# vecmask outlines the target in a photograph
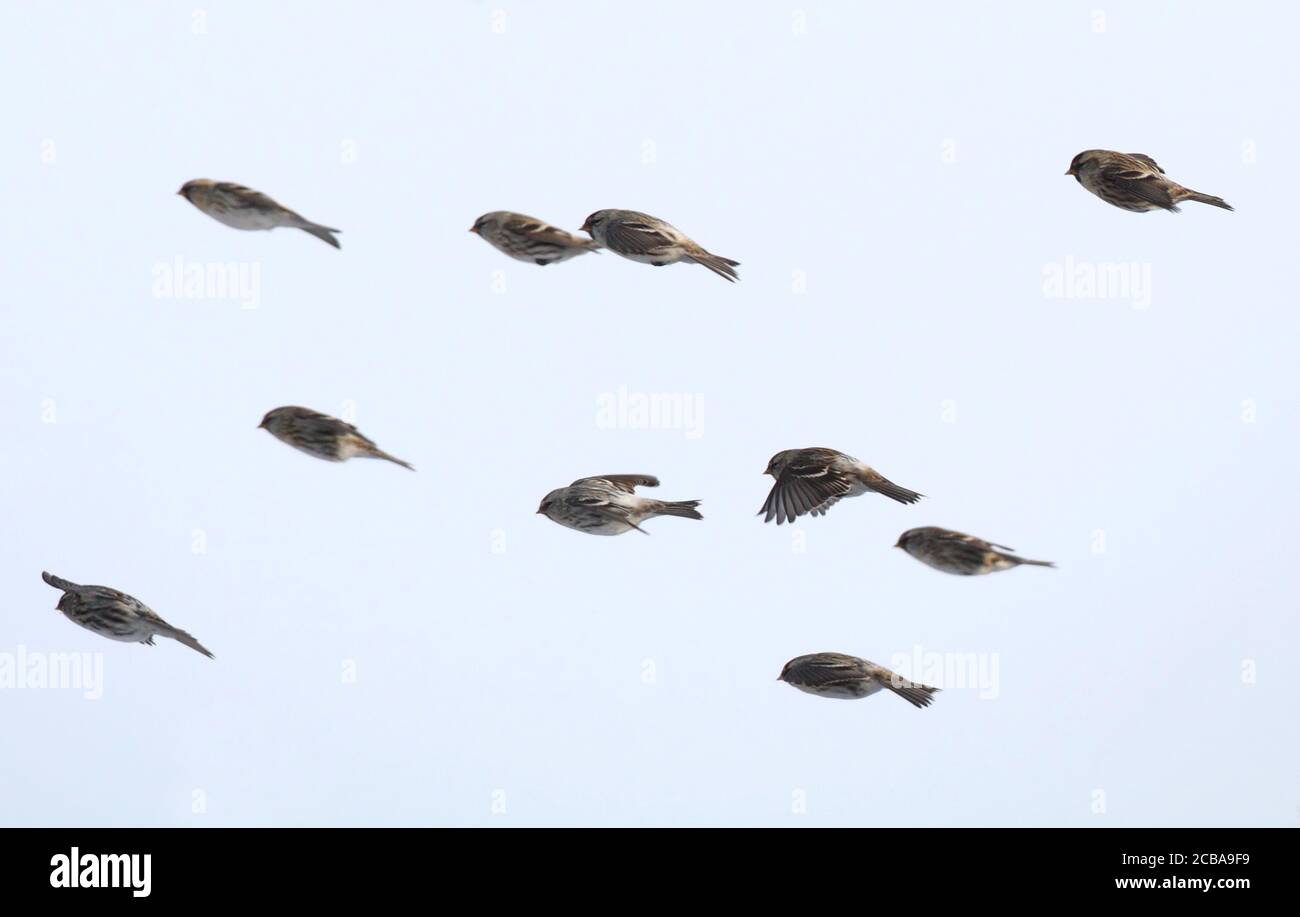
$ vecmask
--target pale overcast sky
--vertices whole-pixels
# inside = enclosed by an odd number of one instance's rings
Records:
[[[1300,817],[1296,595],[1297,340],[1292,164],[1297,146],[1295,11],[1279,4],[1099,3],[553,3],[492,1],[435,4],[308,3],[6,4],[0,11],[0,67],[10,87],[0,154],[6,201],[0,221],[0,401],[11,437],[0,461],[5,603],[0,610],[0,821],[23,825],[717,825],[1294,825]],[[655,213],[741,266],[734,286],[698,266],[648,267],[605,253],[543,268],[511,261],[465,230],[485,210],[515,209],[575,231],[589,212],[611,206]],[[759,474],[777,450],[818,445],[852,453],[927,499],[912,507],[867,494],[790,528],[754,518],[771,482]],[[582,536],[534,514],[542,495],[581,476],[615,471],[657,474],[664,499],[701,499],[704,522],[662,518],[617,539]],[[1076,152],[1094,147],[1149,153],[1177,180],[1237,206],[1138,215],[1111,208],[1062,175]],[[213,662],[167,639],[155,647],[109,642],[61,617],[40,571],[126,590],[214,650]],[[925,711],[887,693],[851,703],[808,696],[774,680],[789,657],[824,650],[856,654],[946,688]],[[341,252],[295,230],[237,232],[206,217],[173,192],[194,177],[240,181],[341,232]],[[320,463],[255,429],[266,410],[289,403],[344,416],[418,472],[379,462]],[[901,531],[924,524],[971,532],[1059,564],[970,579],[943,575],[890,548]],[[96,688],[31,685],[31,669],[69,653],[99,653]],[[185,272],[233,265],[243,290],[185,286]],[[635,411],[652,394],[682,411],[657,427]]]

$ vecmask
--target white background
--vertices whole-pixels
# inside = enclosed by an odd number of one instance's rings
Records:
[[[70,689],[0,688],[0,820],[15,824],[1074,824],[1296,824],[1296,519],[1295,12],[1278,4],[1127,3],[978,4],[734,3],[204,4],[4,4],[0,64],[8,88],[2,138],[0,399],[9,439],[0,456],[0,654],[103,653],[103,698]],[[544,268],[511,261],[465,231],[482,211],[512,208],[572,229],[606,206],[647,210],[743,265],[735,286],[694,265],[652,269],[606,253]],[[924,711],[887,694],[851,704],[810,697],[774,680],[787,658],[827,649],[890,664],[901,653],[975,654],[997,668],[996,697],[953,683]],[[759,474],[774,451],[815,444],[852,453],[928,499],[910,508],[868,494],[790,531],[754,518],[771,482]],[[703,499],[704,522],[662,518],[620,538],[585,537],[533,515],[541,495],[582,475],[655,473],[664,499]],[[1178,180],[1238,207],[1136,215],[1107,206],[1062,174],[1077,151],[1094,147],[1150,153]],[[213,649],[215,662],[165,639],[155,648],[109,642],[64,620],[40,570],[127,590]],[[284,403],[355,415],[360,430],[417,467],[313,461],[255,428],[264,411]],[[300,232],[242,233],[215,223],[173,193],[195,176],[243,182],[342,232],[339,252]],[[903,529],[930,524],[966,530],[1060,564],[974,579],[944,576],[889,548]],[[259,304],[154,295],[155,270],[176,261],[257,264]],[[619,388],[699,398],[700,432],[600,427],[596,401]],[[1067,261],[1148,266],[1151,302],[1045,296],[1044,272]]]

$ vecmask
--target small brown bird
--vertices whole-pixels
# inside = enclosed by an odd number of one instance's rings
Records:
[[[628,210],[608,209],[595,212],[588,216],[580,229],[589,233],[602,246],[617,254],[634,261],[660,266],[681,262],[700,264],[733,283],[739,278],[735,268],[740,262],[712,254],[667,222],[647,214]]]
[[[765,515],[764,522],[770,522],[775,518],[778,525],[808,513],[815,516],[822,515],[841,498],[858,496],[869,491],[880,493],[898,502],[909,504],[917,502],[923,495],[893,483],[857,459],[832,449],[822,448],[807,448],[782,451],[773,456],[764,473],[777,479],[758,515]]]
[[[185,183],[177,193],[185,198],[201,211],[224,224],[242,230],[268,230],[279,227],[298,228],[321,239],[337,249],[341,246],[333,234],[342,231],[315,223],[282,206],[265,194],[234,183],[195,179]]]
[[[594,240],[582,238],[532,217],[507,211],[494,211],[480,216],[469,231],[478,235],[498,250],[517,260],[534,263],[541,266],[563,261],[591,251],[598,251],[600,247]]]
[[[118,590],[102,586],[76,584],[43,571],[42,578],[47,584],[64,592],[56,607],[72,622],[112,640],[154,645],[154,636],[164,636],[175,640],[213,659],[213,654],[188,633],[170,625],[140,601]]]
[[[542,500],[537,511],[558,524],[589,534],[610,536],[622,534],[634,529],[648,535],[640,526],[643,521],[659,516],[675,516],[698,520],[703,518],[696,508],[701,501],[663,501],[636,495],[634,490],[636,486],[658,487],[660,481],[652,475],[616,474],[577,479],[570,486],[551,491]]]
[[[330,461],[341,462],[356,456],[384,459],[414,471],[412,465],[379,449],[375,443],[363,435],[351,424],[304,407],[284,406],[269,411],[258,425],[280,440],[312,456]]]
[[[890,670],[860,658],[843,654],[826,652],[799,656],[787,662],[778,678],[802,691],[819,696],[837,699],[862,699],[887,688],[918,708],[923,708],[932,703],[933,697],[940,689],[908,681]]]
[[[1161,209],[1179,213],[1178,203],[1190,200],[1230,210],[1235,209],[1221,198],[1188,189],[1165,177],[1164,171],[1151,157],[1144,154],[1126,154],[1104,150],[1087,150],[1076,155],[1065,174],[1074,177],[1086,189],[1112,205],[1129,211],[1142,212]]]
[[[1014,549],[958,532],[936,527],[921,527],[906,531],[899,538],[895,546],[934,569],[957,575],[981,575],[1004,570],[1021,565],[1056,567],[1053,562],[1025,559],[1010,553]]]

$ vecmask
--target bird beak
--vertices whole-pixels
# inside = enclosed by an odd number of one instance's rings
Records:
[[[478,229],[475,227],[470,227],[468,231],[472,233],[478,233]]]
[[[1071,169],[1064,173],[1067,176],[1071,176],[1075,174],[1075,173],[1074,169]]]
[[[588,219],[579,229],[579,231],[583,231],[590,232],[590,222]]]

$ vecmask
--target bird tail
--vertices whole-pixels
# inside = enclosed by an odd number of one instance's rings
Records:
[[[298,224],[298,228],[324,241],[337,249],[341,248],[340,244],[333,234],[341,231],[341,230],[330,228],[304,220],[304,221]]]
[[[213,654],[191,635],[185,631],[169,626],[164,630],[157,631],[160,635],[169,637],[193,649],[209,658],[215,658]]]
[[[1004,555],[1017,564],[1022,565],[1029,565],[1055,568],[1056,564],[1054,562],[1022,558],[1012,555]]]
[[[1233,207],[1221,198],[1216,196],[1206,194],[1188,189],[1183,189],[1184,193],[1179,200],[1190,200],[1214,206],[1231,211],[1234,211]]]
[[[695,263],[702,265],[731,282],[735,282],[738,278],[738,274],[734,269],[740,262],[716,255],[701,249],[690,254],[690,259]]]
[[[896,675],[884,679],[884,686],[918,708],[924,708],[931,704],[934,696],[940,689],[908,681]]]
[[[698,520],[704,517],[695,509],[702,501],[696,500],[670,502],[657,500],[655,508],[655,515],[675,516]]]
[[[65,591],[75,591],[80,588],[79,585],[63,579],[47,572],[43,571],[41,575],[44,581],[49,585],[55,588]]]
[[[383,451],[377,448],[372,448],[368,454],[373,457],[385,460],[399,465],[413,471],[415,470],[414,466],[409,463]]]
[[[916,503],[923,495],[896,484],[880,476],[876,476],[867,482],[870,488],[900,503],[909,504]]]

